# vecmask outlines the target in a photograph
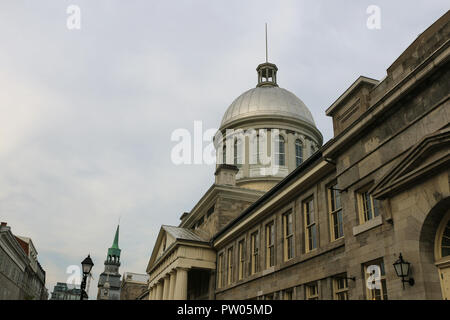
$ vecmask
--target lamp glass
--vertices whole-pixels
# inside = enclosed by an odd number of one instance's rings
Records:
[[[82,269],[84,274],[89,274],[94,264],[93,263],[91,257],[90,259],[90,255],[88,255],[88,257],[83,260],[81,264],[82,264]]]
[[[407,277],[409,273],[410,263],[404,261],[401,255],[400,254],[400,258],[394,263],[394,267],[397,275],[399,277]]]

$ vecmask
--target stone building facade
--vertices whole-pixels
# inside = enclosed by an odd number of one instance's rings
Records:
[[[45,272],[37,258],[37,252],[31,239],[26,237],[16,236],[11,232],[11,228],[3,221],[0,227],[0,300],[44,300],[48,299],[48,292],[45,286]]]
[[[258,88],[273,90],[237,99],[248,101],[236,111],[233,103],[231,107],[234,124],[240,128],[254,124],[257,128],[280,129],[291,135],[291,147],[281,144],[279,138],[267,148],[281,168],[278,175],[269,170],[267,180],[262,176],[250,176],[252,164],[238,164],[232,148],[225,147],[225,156],[220,154],[224,146],[217,140],[218,155],[235,165],[218,164],[215,183],[190,213],[183,213],[179,227],[162,226],[148,265],[149,299],[450,299],[450,105],[449,101],[450,85],[450,13],[447,12],[419,36],[388,68],[386,77],[380,81],[361,76],[325,111],[333,119],[334,137],[324,145],[303,108],[284,109],[286,102],[301,105],[295,99],[289,100],[276,90],[276,65],[258,66]],[[410,264],[410,272],[404,279],[398,276],[394,267],[401,257]],[[305,140],[299,139],[301,148],[292,148],[293,137],[302,133]],[[221,130],[227,126],[230,108],[225,115]],[[296,110],[301,114],[296,117],[291,115]],[[262,109],[272,114],[259,114]],[[299,162],[298,151],[304,152]],[[250,147],[242,154],[250,155]]]
[[[125,272],[122,278],[120,296],[120,300],[135,300],[137,299],[148,291],[148,274],[140,274],[129,272]]]

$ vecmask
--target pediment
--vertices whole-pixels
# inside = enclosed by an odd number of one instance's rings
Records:
[[[450,128],[446,128],[424,137],[421,141],[412,147],[399,161],[370,191],[373,196],[378,199],[383,199],[391,196],[414,185],[413,182],[427,177],[441,170],[444,170],[450,166]]]
[[[185,228],[173,226],[163,225],[160,230],[151,256],[147,267],[147,271],[156,263],[158,263],[159,258],[172,250],[176,245],[176,243],[184,243],[188,242],[192,245],[209,245],[209,239],[208,235],[199,230],[192,230]]]
[[[160,230],[155,244],[150,258],[148,266],[151,266],[159,257],[163,255],[167,248],[169,248],[176,240],[173,236],[164,229],[163,225]]]

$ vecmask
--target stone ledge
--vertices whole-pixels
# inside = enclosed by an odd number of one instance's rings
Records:
[[[374,228],[380,225],[382,225],[382,219],[381,215],[380,215],[372,219],[361,225],[360,225],[353,227],[353,235],[355,236],[369,230]]]

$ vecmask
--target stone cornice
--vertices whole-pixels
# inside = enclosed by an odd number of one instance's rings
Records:
[[[359,119],[334,138],[334,143],[323,149],[323,155],[327,158],[334,158],[344,150],[352,143],[354,139],[358,138],[360,133],[371,125],[376,120],[385,114],[390,107],[397,102],[409,92],[430,76],[448,62],[450,55],[450,40],[448,40],[420,64],[398,83],[388,90],[371,105],[366,112],[363,113]]]

